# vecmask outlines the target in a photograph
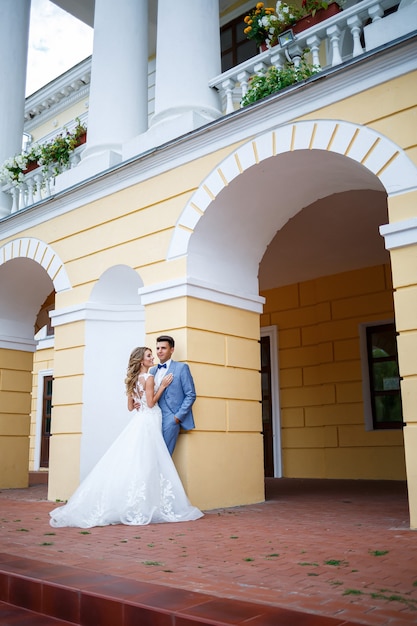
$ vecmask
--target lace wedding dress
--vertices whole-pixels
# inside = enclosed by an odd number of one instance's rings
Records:
[[[162,436],[162,417],[159,405],[148,408],[142,384],[138,384],[141,406],[129,423],[81,484],[66,504],[50,512],[52,527],[76,527],[85,528],[114,524],[145,525],[150,523],[175,522],[195,520],[203,516],[201,511],[190,504],[175,467]]]

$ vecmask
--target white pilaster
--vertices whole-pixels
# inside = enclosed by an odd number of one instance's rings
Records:
[[[151,122],[151,127],[146,138],[140,138],[140,146],[144,149],[148,149],[193,130],[218,118],[221,114],[219,97],[215,90],[209,87],[209,80],[221,72],[219,0],[158,0],[156,63],[155,112]]]
[[[121,153],[124,141],[147,131],[148,105],[148,0],[120,0],[116,3],[112,0],[95,0],[94,35],[89,106],[87,146],[83,153],[81,163],[75,168],[64,173],[57,180],[57,188],[61,189],[109,168],[122,160]]]
[[[24,120],[25,91],[30,11],[30,0],[1,0],[0,5],[0,73],[2,86],[0,90],[0,165],[9,157],[21,152]],[[0,193],[0,217],[10,213],[11,205],[11,197],[4,193]]]

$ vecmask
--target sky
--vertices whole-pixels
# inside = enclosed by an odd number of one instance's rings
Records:
[[[58,7],[48,0],[32,0],[30,22],[28,60],[26,88],[26,97],[31,94],[87,57],[91,55],[93,44],[93,29],[87,26]]]

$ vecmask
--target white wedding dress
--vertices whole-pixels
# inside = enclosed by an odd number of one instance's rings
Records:
[[[159,406],[148,408],[142,384],[138,384],[141,406],[129,423],[74,493],[65,505],[57,508],[50,512],[52,527],[74,527],[87,528],[112,524],[145,525],[150,523],[175,522],[195,520],[203,516],[201,511],[190,504],[175,467],[162,436],[162,415]]]

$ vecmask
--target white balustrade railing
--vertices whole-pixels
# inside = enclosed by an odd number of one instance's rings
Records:
[[[277,45],[232,68],[211,80],[209,85],[218,91],[222,99],[223,113],[228,114],[238,109],[241,105],[241,101],[247,92],[251,77],[265,71],[271,66],[276,66],[279,70],[287,63],[289,58],[293,59],[295,64],[299,63],[304,51],[308,50],[308,60],[322,70],[337,66],[366,52],[366,47],[363,35],[363,29],[367,24],[382,20],[386,11],[397,7],[399,0],[363,0],[330,18],[295,35],[294,41],[284,47]]]
[[[81,155],[86,145],[81,145],[74,150],[70,156],[70,163],[66,166],[59,166],[51,164],[47,169],[40,166],[32,170],[25,174],[23,182],[15,183],[8,183],[1,186],[1,191],[5,192],[11,195],[12,199],[12,204],[11,213],[14,213],[31,205],[39,201],[47,199],[54,194],[56,176],[63,171],[76,166],[81,161]]]

